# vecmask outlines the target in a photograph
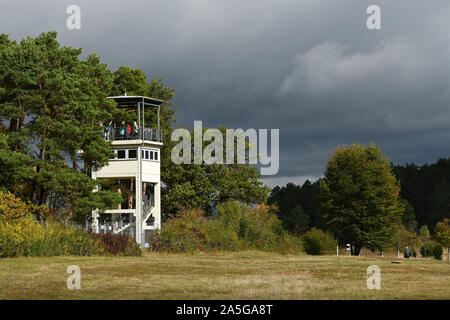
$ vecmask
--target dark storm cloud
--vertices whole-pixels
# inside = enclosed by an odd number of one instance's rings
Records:
[[[194,120],[203,120],[203,127],[223,125],[232,128],[280,128],[280,173],[266,182],[270,184],[321,176],[329,152],[337,145],[357,142],[366,143],[375,142],[394,163],[415,162],[431,162],[450,155],[447,146],[450,133],[450,60],[450,37],[448,33],[448,21],[450,17],[450,3],[442,1],[380,0],[375,2],[381,7],[382,30],[370,31],[366,28],[366,9],[374,1],[352,0],[330,1],[317,0],[269,1],[134,1],[41,1],[37,2],[19,1],[2,3],[0,30],[17,39],[46,30],[58,30],[61,43],[75,47],[83,47],[85,53],[96,52],[113,69],[121,65],[141,67],[149,77],[161,77],[176,89],[175,104],[179,107],[178,124],[192,127]],[[80,5],[82,12],[82,30],[69,31],[65,28],[66,8],[71,4]]]

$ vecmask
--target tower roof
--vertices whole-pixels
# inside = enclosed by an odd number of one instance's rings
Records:
[[[157,107],[163,104],[166,101],[158,99],[149,97],[141,96],[111,96],[113,97],[108,97],[108,99],[114,99],[118,106],[126,108],[134,108],[136,107],[138,103],[140,103],[144,102],[144,105],[147,105]]]

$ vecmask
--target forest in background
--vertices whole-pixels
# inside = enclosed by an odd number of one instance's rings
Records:
[[[413,163],[409,163],[402,165],[392,165],[392,170],[400,183],[400,197],[405,203],[406,209],[402,221],[403,225],[410,231],[418,231],[421,226],[427,226],[429,230],[433,232],[437,222],[450,217],[450,158],[443,158],[432,164],[417,165]],[[273,188],[268,199],[268,204],[275,204],[279,207],[278,215],[283,222],[283,226],[289,230],[302,233],[312,228],[326,229],[326,225],[320,213],[320,179],[314,182],[307,180],[302,186],[290,183],[284,186]]]

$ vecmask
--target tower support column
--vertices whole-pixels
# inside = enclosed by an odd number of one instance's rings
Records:
[[[161,184],[160,182],[156,184],[154,189],[155,203],[155,225],[156,229],[160,229],[161,227]]]
[[[135,214],[136,238],[136,242],[141,245],[142,245],[143,241],[142,236],[142,225],[143,227],[142,218],[142,182],[140,172],[138,173],[136,177],[136,188],[135,192],[136,204]],[[141,169],[139,165],[139,170],[140,171]]]

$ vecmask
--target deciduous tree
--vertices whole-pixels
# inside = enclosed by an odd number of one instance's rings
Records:
[[[437,223],[435,228],[435,232],[434,236],[437,242],[438,241],[443,247],[447,247],[448,251],[448,259],[450,262],[450,219],[446,218],[442,221]]]
[[[400,189],[399,184],[393,174],[388,160],[376,146],[372,144],[368,147],[358,144],[354,144],[350,146],[342,146],[335,149],[327,163],[324,179],[320,180],[321,200],[321,210],[327,222],[328,228],[342,241],[352,244],[352,255],[359,255],[360,250],[365,247],[371,250],[381,250],[389,244],[395,232],[395,226],[400,220],[404,210],[400,204],[398,196]]]

